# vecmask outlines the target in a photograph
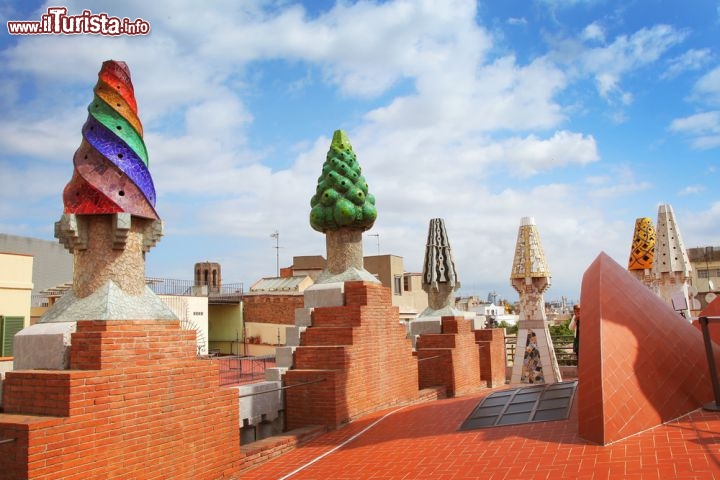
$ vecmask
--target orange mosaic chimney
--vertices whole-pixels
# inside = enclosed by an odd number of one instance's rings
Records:
[[[628,265],[628,269],[631,273],[648,287],[652,289],[654,285],[652,271],[656,240],[656,232],[652,220],[648,217],[636,218]]]

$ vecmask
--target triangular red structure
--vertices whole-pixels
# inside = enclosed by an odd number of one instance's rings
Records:
[[[604,445],[627,437],[676,418],[699,408],[714,399],[702,334],[658,297],[606,254],[602,252],[586,271],[583,277],[581,298],[582,310],[582,323],[580,343],[578,398],[579,434],[588,440]],[[716,349],[716,361],[720,366],[720,355]]]

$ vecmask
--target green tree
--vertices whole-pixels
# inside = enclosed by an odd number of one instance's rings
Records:
[[[518,330],[518,325],[516,324],[509,324],[504,320],[502,320],[498,325],[499,328],[504,328],[509,335],[516,334]]]
[[[316,193],[311,199],[310,223],[313,229],[323,233],[329,230],[337,230],[344,227],[363,231],[371,228],[377,217],[374,195],[368,193],[368,185],[361,173],[361,169],[351,145],[345,132],[337,129],[334,134],[316,189]]]
[[[570,336],[574,334],[569,328],[569,320],[557,325],[549,325],[548,328],[552,336]]]

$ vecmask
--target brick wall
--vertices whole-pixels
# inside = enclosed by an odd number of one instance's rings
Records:
[[[475,341],[475,336],[471,329],[471,320],[461,317],[442,317],[441,334],[423,334],[418,337],[416,347],[419,369],[419,387],[422,389],[441,385],[445,386],[447,396],[456,396],[476,391],[481,388],[479,351]]]
[[[243,302],[243,317],[245,322],[269,323],[274,324],[295,325],[295,308],[303,308],[304,297],[301,295],[249,295],[244,297]]]
[[[123,478],[146,479],[182,478],[205,479],[231,478],[239,471],[240,460],[238,406],[237,391],[219,388],[218,365],[215,361],[196,359],[193,334],[180,330],[178,321],[80,321],[72,339],[71,364],[73,371],[15,371],[7,374],[4,392],[4,413],[0,415],[0,438],[15,438],[15,442],[0,444],[0,471],[3,479],[50,479]]]
[[[504,329],[498,328],[493,329],[483,329],[474,331],[475,339],[478,345],[480,366],[480,377],[482,381],[486,382],[488,387],[492,388],[497,386],[504,385],[506,381],[506,361],[505,338]]]
[[[315,308],[312,314],[312,326],[307,328],[294,355],[294,368],[285,374],[286,386],[310,382],[317,382],[285,390],[287,428],[291,429],[313,424],[322,424],[332,429],[360,415],[391,406],[417,401],[419,397],[417,363],[412,354],[411,341],[405,337],[405,327],[399,323],[399,310],[392,305],[390,290],[380,284],[361,282],[346,282],[345,287],[345,306]]]

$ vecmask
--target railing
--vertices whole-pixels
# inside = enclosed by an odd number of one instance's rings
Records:
[[[551,335],[552,340],[555,353],[559,366],[577,366],[577,357],[572,348],[574,337],[573,335],[559,335],[555,336]],[[513,363],[514,361],[517,338],[515,335],[505,337],[506,355],[506,359],[507,363]]]
[[[213,287],[206,285],[196,285],[192,280],[185,280],[158,278],[148,277],[145,282],[155,294],[162,295],[195,296],[207,296],[212,303],[231,303],[236,302],[243,297],[243,283],[224,284],[218,287]]]
[[[281,391],[296,387],[319,383],[326,381],[325,377],[320,379],[314,380],[285,386],[274,389],[248,393],[239,396],[238,398],[243,398],[248,397],[270,393],[278,391]]]
[[[38,294],[40,293],[36,294],[31,294],[31,306],[34,307],[48,307],[49,303],[48,296],[44,294]]]
[[[255,382],[264,379],[266,369],[276,366],[275,355],[255,356],[236,356],[234,355],[217,357],[213,360],[220,362],[220,385],[229,385]]]

